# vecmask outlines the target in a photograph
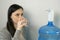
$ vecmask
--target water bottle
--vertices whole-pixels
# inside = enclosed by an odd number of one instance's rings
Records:
[[[39,35],[38,40],[60,40],[60,29],[54,25],[53,21],[54,19],[53,20],[54,16],[54,10],[50,9],[48,11],[48,21],[47,25],[43,25],[39,30]]]

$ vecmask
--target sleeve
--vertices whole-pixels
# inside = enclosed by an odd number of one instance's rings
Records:
[[[14,37],[13,36],[12,40],[26,40],[23,35],[23,31],[21,30],[16,30]]]

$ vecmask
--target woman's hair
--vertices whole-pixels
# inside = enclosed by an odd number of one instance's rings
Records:
[[[14,26],[13,22],[11,18],[12,13],[19,9],[22,9],[23,11],[23,7],[20,6],[16,4],[14,4],[10,6],[8,10],[8,18],[7,25],[7,29],[10,33],[12,36],[13,37],[15,33],[16,30]]]

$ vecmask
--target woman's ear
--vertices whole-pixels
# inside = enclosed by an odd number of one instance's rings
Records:
[[[13,19],[12,14],[10,18],[12,19],[12,17]]]
[[[10,18],[12,19],[12,14]]]

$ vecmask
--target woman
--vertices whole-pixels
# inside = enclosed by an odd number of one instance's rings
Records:
[[[8,10],[8,16],[7,27],[6,27],[0,31],[0,40],[26,40],[26,38],[24,36],[24,30],[23,30],[26,26],[27,25],[27,21],[23,16],[23,8],[20,6],[16,4],[14,4],[10,6]]]

